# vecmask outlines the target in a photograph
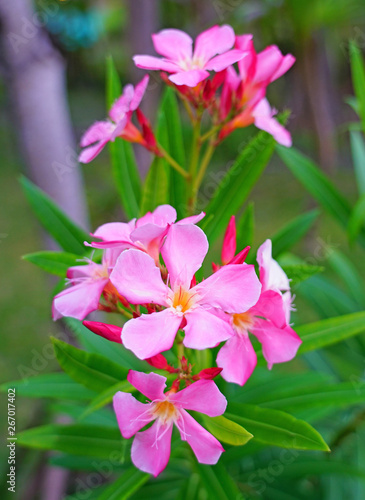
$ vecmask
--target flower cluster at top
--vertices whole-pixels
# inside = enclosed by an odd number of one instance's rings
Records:
[[[291,143],[291,135],[274,117],[276,111],[270,105],[265,96],[268,85],[288,71],[296,59],[290,54],[283,56],[277,46],[269,46],[258,54],[255,50],[251,34],[236,36],[231,26],[213,26],[196,37],[193,51],[193,41],[189,35],[177,29],[166,29],[152,36],[155,51],[163,58],[146,55],[136,55],[133,59],[137,67],[149,70],[160,70],[162,78],[167,84],[173,86],[182,100],[193,123],[199,121],[204,111],[208,112],[211,117],[211,127],[204,137],[216,145],[237,128],[246,127],[252,124],[272,135],[278,143],[289,147]],[[84,163],[88,163],[96,157],[108,142],[120,137],[128,141],[140,144],[159,156],[165,156],[165,152],[156,140],[151,125],[139,107],[148,85],[149,78],[147,74],[135,88],[131,85],[125,86],[122,96],[116,100],[109,112],[109,119],[97,122],[86,131],[81,140],[82,152],[79,159]],[[133,112],[136,112],[139,128],[132,123]]]
[[[208,241],[204,232],[197,225],[205,213],[176,221],[176,210],[168,205],[162,205],[152,212],[126,223],[107,223],[98,228],[93,235],[98,241],[87,245],[102,250],[102,263],[89,261],[85,264],[69,268],[67,275],[70,286],[55,297],[53,303],[53,317],[71,316],[83,320],[91,311],[98,310],[121,313],[127,320],[123,327],[84,320],[85,327],[109,340],[122,344],[139,358],[175,377],[170,390],[164,393],[167,378],[154,373],[147,374],[130,371],[128,381],[152,402],[143,404],[129,394],[118,392],[114,398],[114,407],[122,434],[126,439],[136,434],[132,448],[132,462],[142,470],[157,475],[164,469],[169,459],[171,434],[173,423],[178,428],[182,439],[187,441],[201,463],[215,464],[224,450],[218,441],[185,411],[192,410],[211,416],[223,415],[227,402],[212,379],[220,374],[226,381],[243,385],[251,375],[256,365],[256,353],[251,342],[251,335],[261,343],[263,355],[269,366],[290,360],[295,356],[302,341],[290,326],[290,313],[292,309],[292,297],[288,278],[280,266],[272,257],[271,240],[265,241],[257,251],[258,277],[254,265],[245,264],[249,246],[236,254],[236,232],[234,216],[230,221],[224,239],[220,264],[213,264],[213,274],[199,281],[195,278],[208,252]],[[193,375],[194,368],[187,360],[192,349],[202,350],[220,346],[216,368],[209,367]],[[170,366],[162,353],[172,348],[174,343],[180,347],[180,367]],[[154,425],[143,432],[138,431],[154,420]]]

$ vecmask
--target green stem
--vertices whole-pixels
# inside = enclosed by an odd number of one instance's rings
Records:
[[[201,162],[200,168],[196,177],[193,181],[192,190],[192,203],[195,208],[198,192],[210,161],[214,153],[215,149],[215,136],[213,136],[210,141],[207,147]]]
[[[189,179],[190,177],[189,173],[182,167],[171,157],[167,151],[163,149],[161,145],[158,145],[158,148],[161,153],[166,160],[170,165],[173,168],[182,175],[185,179]]]
[[[188,205],[188,210],[190,214],[194,214],[195,204],[193,192],[195,180],[199,159],[201,146],[200,138],[201,116],[194,123],[192,143],[191,156],[189,169],[190,179],[190,185]]]

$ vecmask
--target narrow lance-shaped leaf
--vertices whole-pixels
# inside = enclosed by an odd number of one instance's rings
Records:
[[[254,237],[254,206],[253,202],[249,203],[243,214],[240,218],[237,224],[237,247],[238,251],[248,246],[252,246]]]
[[[365,144],[364,139],[362,135],[359,131],[350,131],[350,139],[352,155],[353,161],[358,190],[360,195],[365,194]]]
[[[348,236],[350,244],[353,244],[356,240],[360,232],[365,224],[365,192],[359,199],[356,204],[350,216],[348,226]]]
[[[108,359],[98,354],[88,353],[82,350],[76,348],[66,343],[56,339],[52,339],[55,350],[56,357],[60,365],[69,376],[86,387],[97,392],[101,392],[106,390],[111,386],[127,378],[128,370],[112,362]]]
[[[234,422],[223,416],[213,417],[203,416],[204,425],[209,432],[210,432],[221,442],[236,446],[241,446],[246,444],[254,436],[240,425]]]
[[[66,252],[82,255],[86,253],[84,241],[90,241],[90,235],[71,221],[65,213],[40,189],[25,177],[21,177],[20,181],[26,197],[39,221],[45,229]]]
[[[31,375],[30,378],[24,378],[20,380],[8,382],[0,386],[0,390],[4,392],[8,390],[8,388],[15,388],[16,392],[19,396],[32,397],[56,398],[70,400],[87,400],[95,397],[95,392],[88,389],[77,383],[65,373],[51,373],[47,374]]]
[[[364,61],[361,55],[361,52],[358,46],[354,42],[350,42],[349,50],[350,54],[351,64],[352,80],[355,93],[358,103],[358,108],[359,114],[362,124],[364,135],[365,133],[365,70]]]
[[[319,215],[319,210],[312,210],[293,219],[272,236],[272,252],[275,259],[281,254],[287,251],[307,233]]]
[[[342,195],[325,174],[308,158],[293,148],[290,149],[277,145],[276,148],[279,155],[284,162],[292,172],[314,198],[322,205],[324,209],[334,217],[343,227],[347,228],[352,209],[350,204],[346,198]],[[365,246],[365,230],[360,233],[360,243]]]
[[[208,495],[207,497],[216,500],[245,500],[237,485],[222,464],[218,462],[218,464],[212,466],[196,463],[196,469],[200,477],[202,484]]]
[[[75,455],[86,456],[109,459],[112,456],[122,458],[122,438],[118,428],[85,425],[81,424],[75,424],[73,425],[47,425],[23,431],[17,435],[17,443],[22,446],[43,450],[54,450]]]
[[[23,259],[32,263],[49,273],[52,274],[63,277],[66,276],[67,269],[72,266],[78,265],[82,265],[84,262],[78,262],[81,256],[65,252],[41,251],[30,254],[27,254],[22,257]]]
[[[267,444],[287,448],[329,451],[328,446],[318,432],[311,426],[307,423],[281,411],[264,408],[258,406],[235,403],[229,403],[225,416],[231,420],[246,428],[254,436],[253,440]]]
[[[273,152],[275,143],[274,139],[268,134],[260,131],[241,153],[231,168],[224,174],[222,179],[221,173],[215,173],[215,179],[219,178],[221,179],[211,200],[208,204],[205,210],[208,215],[212,214],[215,217],[202,221],[202,228],[206,233],[211,244],[223,233],[232,215],[238,212],[269,162]]]
[[[125,471],[116,481],[105,488],[102,493],[98,496],[98,500],[126,500],[130,498],[132,494],[136,493],[150,478],[151,476],[139,470],[132,466]]]
[[[142,195],[141,210],[141,215],[149,211],[153,211],[158,205],[169,203],[168,193],[169,183],[169,172],[163,158],[155,157],[148,172],[145,182]]]
[[[113,173],[116,184],[126,215],[130,218],[138,217],[139,213],[139,203],[141,195],[141,183],[135,158],[133,149],[130,143],[119,138],[114,141],[109,143]],[[107,104],[108,112],[114,101],[121,95],[121,86],[119,78],[112,59],[110,56],[107,61],[107,76],[106,80],[107,94]]]

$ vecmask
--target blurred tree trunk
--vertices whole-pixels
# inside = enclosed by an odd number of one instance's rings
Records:
[[[76,146],[73,135],[66,94],[65,65],[61,56],[53,46],[43,25],[47,17],[55,14],[61,7],[55,3],[36,14],[33,8],[32,0],[0,0],[1,43],[5,66],[7,72],[9,92],[12,102],[21,149],[30,175],[34,182],[50,195],[61,208],[76,222],[87,229],[88,221],[82,177],[78,167]]]
[[[0,40],[10,98],[21,150],[30,176],[74,221],[86,229],[88,225],[88,220],[82,176],[78,166],[76,147],[73,135],[66,94],[65,65],[60,54],[53,46],[43,27],[48,16],[56,15],[61,6],[57,3],[43,5],[37,14],[34,9],[32,0],[0,0]],[[35,492],[34,497],[44,500],[61,500],[65,496],[69,474],[67,470],[46,466],[43,471],[41,484],[37,482],[27,488],[26,499],[30,499],[31,490]],[[56,248],[55,243],[47,238],[47,248]]]
[[[302,68],[302,72],[304,76],[304,86],[305,92],[308,98],[309,108],[309,112],[313,126],[317,144],[319,162],[323,169],[330,173],[335,169],[337,153],[335,138],[335,128],[334,113],[332,107],[332,99],[333,89],[323,33],[318,32],[305,39],[301,48],[301,56],[298,61]]]

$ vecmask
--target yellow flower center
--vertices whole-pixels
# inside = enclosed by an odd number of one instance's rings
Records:
[[[232,316],[232,321],[233,325],[236,329],[237,330],[241,331],[245,331],[252,327],[254,323],[254,319],[252,315],[248,312],[244,312],[246,313],[234,314]]]
[[[188,290],[183,289],[182,287],[178,287],[178,288],[174,293],[172,298],[172,302],[171,306],[176,309],[176,311],[184,313],[190,309],[195,303],[197,298],[197,294]]]
[[[155,403],[155,405],[153,409],[153,415],[157,418],[159,418],[162,422],[164,424],[171,420],[176,418],[178,416],[178,412],[174,404],[166,400],[161,402]]]

